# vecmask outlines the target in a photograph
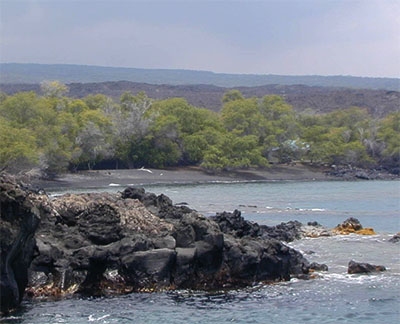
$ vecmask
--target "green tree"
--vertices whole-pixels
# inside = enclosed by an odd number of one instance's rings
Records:
[[[264,158],[272,159],[276,158],[281,162],[294,158],[297,152],[289,152],[290,145],[287,144],[298,140],[300,127],[299,126],[294,112],[291,106],[286,103],[280,96],[264,96],[261,100],[256,98],[230,100],[225,103],[221,112],[221,119],[227,131],[239,136],[247,136],[251,135],[256,136],[258,145]]]
[[[102,111],[98,110],[85,110],[76,116],[77,119],[78,129],[75,141],[76,146],[71,163],[76,166],[81,165],[86,165],[89,170],[92,169],[95,164],[102,160],[112,158],[114,155],[114,149],[112,143],[112,124],[109,118],[104,115]]]
[[[322,116],[322,122],[332,127],[344,127],[348,128],[352,130],[356,128],[359,124],[364,122],[370,119],[368,115],[368,111],[366,109],[362,109],[358,107],[351,107],[349,108],[336,110],[330,113],[326,114]]]
[[[210,146],[206,151],[204,155],[204,159],[201,165],[203,167],[210,170],[231,170],[241,168],[267,166],[268,162],[261,154],[261,149],[258,144],[258,140],[256,136],[252,135],[242,136],[238,136],[232,133],[227,133],[225,136],[221,137],[219,142],[215,145]]]
[[[99,110],[106,111],[110,108],[113,109],[114,107],[114,103],[112,99],[102,94],[90,94],[82,99],[89,109],[94,110]]]
[[[153,100],[147,97],[147,95],[143,92],[139,92],[136,96],[129,92],[125,92],[120,99],[120,104],[115,109],[106,111],[106,115],[112,120],[113,126],[113,140],[116,158],[121,161],[130,168],[134,168],[138,157],[142,155],[134,152],[134,151],[147,134],[150,121],[145,112],[151,107]],[[139,152],[143,150],[143,144],[140,150],[138,147]]]
[[[50,172],[60,171],[61,169],[65,169],[68,164],[70,147],[68,140],[72,139],[64,136],[59,120],[59,115],[63,113],[58,111],[59,105],[59,101],[65,100],[52,97],[39,97],[35,94],[31,92],[24,92],[8,97],[0,106],[0,115],[7,120],[10,126],[16,129],[30,130],[30,139],[35,138],[35,147],[37,159],[37,164],[43,171]]]
[[[21,92],[11,96],[7,97],[0,106],[0,116],[8,120],[13,126],[18,127],[23,127],[27,126],[32,119],[36,118],[35,104],[37,103],[38,99],[37,95],[33,92]]]
[[[221,113],[221,117],[223,124],[227,130],[241,136],[254,135],[259,137],[263,129],[265,120],[261,114],[259,108],[256,98],[251,98],[249,99],[240,99],[232,101],[228,101],[223,107]]]
[[[380,120],[373,120],[365,109],[353,107],[324,114],[305,114],[297,115],[281,96],[270,95],[259,98],[244,98],[238,89],[224,93],[222,110],[219,114],[190,105],[185,99],[177,98],[156,101],[151,99],[143,92],[134,95],[129,92],[123,93],[118,103],[101,94],[89,95],[82,99],[67,98],[65,86],[57,82],[42,83],[43,96],[39,96],[32,92],[23,92],[8,96],[0,93],[0,168],[22,169],[38,166],[49,174],[61,172],[68,168],[85,167],[90,168],[104,160],[121,161],[129,167],[160,167],[178,165],[200,165],[211,170],[227,170],[268,165],[268,161],[286,162],[303,158],[318,163],[350,164],[357,166],[368,166],[379,164],[392,170],[399,170],[400,112],[393,113]]]
[[[379,141],[383,142],[384,148],[382,152],[382,156],[380,162],[389,167],[390,169],[397,170],[396,172],[399,172],[400,168],[400,112],[394,112],[385,117],[380,123],[379,127],[378,136]]]
[[[296,157],[298,145],[291,145],[294,143],[300,143],[299,139],[300,127],[293,109],[289,104],[287,104],[281,96],[273,95],[268,95],[263,97],[259,105],[260,107],[260,112],[264,120],[264,133],[261,140],[264,144],[265,155],[272,159],[272,157],[278,158],[278,162],[287,162]],[[293,151],[289,150],[293,147]]]
[[[224,94],[222,99],[222,103],[225,104],[229,102],[239,100],[243,100],[244,98],[241,92],[238,90],[233,89],[228,91]]]
[[[69,88],[64,84],[58,81],[44,81],[39,85],[41,86],[41,90],[44,96],[47,97],[60,98],[64,96],[69,90]]]
[[[15,171],[19,171],[34,166],[38,160],[37,148],[35,138],[30,130],[23,128],[15,128],[7,121],[4,118],[0,117],[0,170]]]
[[[176,159],[174,164],[172,158],[168,159],[169,164],[182,165],[201,163],[204,155],[204,151],[215,137],[209,134],[222,131],[222,126],[216,114],[208,110],[194,107],[188,104],[186,100],[181,98],[174,98],[155,102],[146,114],[151,121],[149,132],[157,145],[154,146],[159,150],[165,146],[173,148],[171,156]]]

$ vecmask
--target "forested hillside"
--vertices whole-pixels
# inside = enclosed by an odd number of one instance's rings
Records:
[[[199,84],[215,85],[224,87],[261,86],[270,84],[285,85],[299,85],[333,87],[344,87],[358,89],[369,89],[400,90],[400,78],[380,78],[345,76],[320,76],[316,75],[296,76],[253,74],[233,74],[215,73],[207,71],[199,71],[172,69],[149,69],[77,65],[61,64],[32,64],[10,63],[0,63],[0,83],[21,83],[38,84],[46,80],[58,80],[64,83],[72,83],[76,82],[89,83],[111,81],[129,81],[141,83],[178,85]]]
[[[315,164],[351,165],[369,168],[378,167],[399,173],[400,111],[391,112],[380,118],[373,117],[366,108],[352,107],[322,114],[309,111],[297,112],[280,95],[268,95],[247,98],[238,90],[230,90],[223,94],[221,111],[217,112],[191,105],[183,98],[153,99],[143,92],[136,93],[124,92],[117,100],[102,94],[90,94],[80,99],[67,96],[68,87],[58,82],[46,82],[41,85],[41,95],[31,92],[20,92],[13,95],[0,94],[0,169],[11,171],[27,170],[36,166],[50,176],[68,170],[100,168],[130,168],[196,165],[212,171],[254,167],[267,167],[271,163],[287,163],[293,161],[303,161]]]
[[[399,109],[400,101],[400,92],[396,91],[340,88],[335,88],[298,85],[267,85],[255,87],[239,87],[235,88],[241,92],[245,98],[256,97],[262,97],[266,95],[278,95],[283,97],[287,103],[291,105],[295,111],[299,113],[305,111],[317,113],[326,113],[341,109],[352,107],[365,108],[375,118],[381,118]],[[74,83],[68,84],[68,96],[72,98],[83,98],[91,94],[102,94],[112,98],[117,101],[123,93],[128,91],[135,95],[140,92],[145,92],[149,97],[159,100],[177,97],[185,98],[189,104],[197,107],[206,108],[219,112],[222,108],[222,100],[224,93],[234,89],[209,85],[161,85],[121,81],[117,82],[85,83]],[[0,91],[10,95],[23,91],[35,91],[38,95],[42,95],[40,84],[0,84]]]

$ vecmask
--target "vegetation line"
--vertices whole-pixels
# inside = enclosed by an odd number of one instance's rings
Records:
[[[317,164],[350,165],[367,168],[383,168],[395,173],[399,173],[400,149],[400,111],[394,112],[380,119],[373,118],[367,110],[357,107],[349,107],[326,114],[298,113],[280,96],[268,95],[261,98],[244,98],[239,90],[230,90],[222,97],[222,110],[218,113],[190,105],[184,98],[172,98],[164,100],[152,100],[143,91],[135,95],[126,91],[117,101],[102,94],[93,94],[80,99],[67,97],[68,88],[59,81],[42,82],[42,96],[31,92],[22,92],[12,95],[0,94],[0,169],[15,172],[36,167],[49,176],[66,171],[99,168],[160,168],[172,166],[199,166],[210,171],[242,169],[252,167],[266,167],[271,163],[290,163],[294,161],[307,161]]]

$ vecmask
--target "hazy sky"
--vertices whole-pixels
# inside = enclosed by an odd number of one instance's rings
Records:
[[[302,0],[226,1],[188,0],[184,1],[92,0],[0,0],[0,61],[26,63],[61,63],[146,68],[190,69],[229,73],[304,75],[340,75],[400,77],[400,0]]]

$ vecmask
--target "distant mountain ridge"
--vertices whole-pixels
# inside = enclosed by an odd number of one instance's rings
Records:
[[[203,84],[224,87],[249,87],[269,85],[298,85],[363,89],[379,89],[400,91],[400,78],[380,78],[345,76],[321,76],[315,75],[297,76],[250,74],[230,74],[177,69],[152,69],[96,66],[64,64],[7,63],[0,63],[0,84],[37,84],[45,80],[58,80],[65,83],[91,83],[111,81],[127,81],[140,83],[178,85],[196,85]]]

